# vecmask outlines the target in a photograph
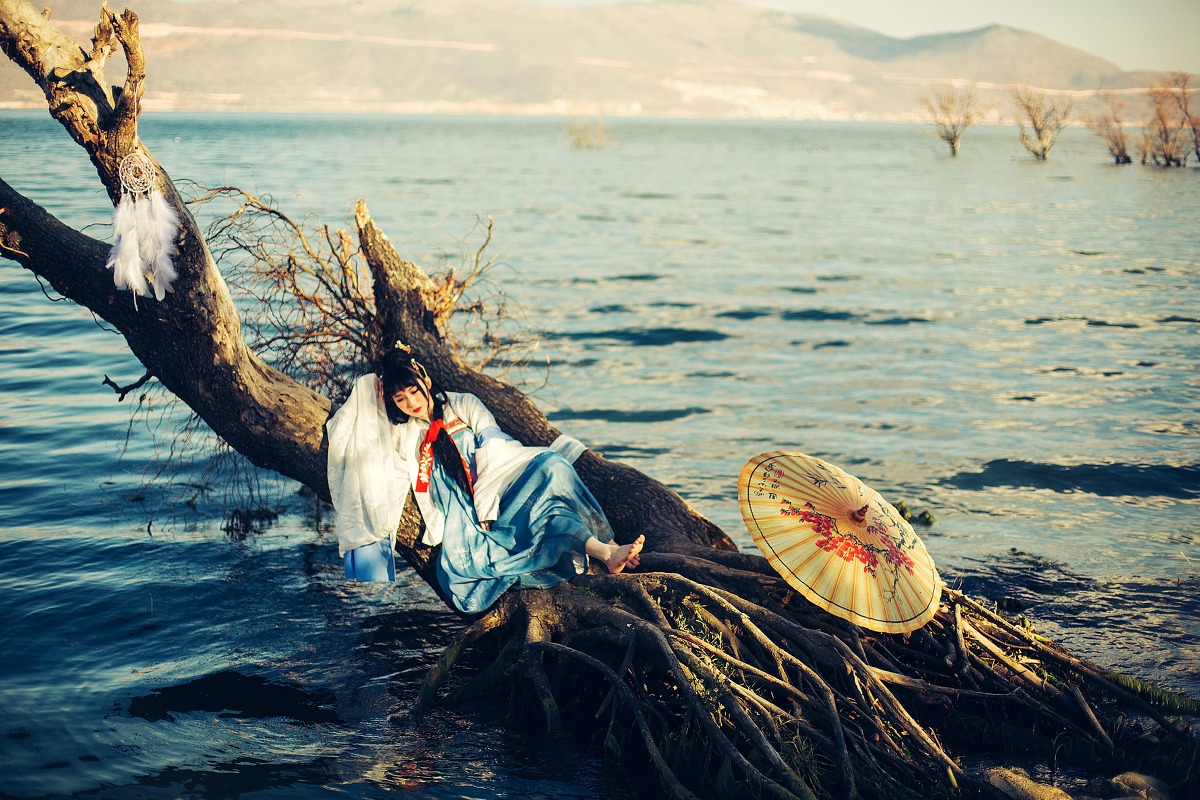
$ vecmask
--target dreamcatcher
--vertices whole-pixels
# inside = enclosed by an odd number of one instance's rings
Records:
[[[178,277],[171,258],[177,253],[176,239],[179,220],[175,211],[157,188],[157,170],[152,159],[136,149],[121,160],[119,167],[121,196],[113,215],[113,229],[116,239],[107,260],[107,267],[113,269],[114,282],[118,288],[131,290],[137,296],[149,297],[151,284],[157,300],[162,301],[167,292],[173,291],[172,282]]]

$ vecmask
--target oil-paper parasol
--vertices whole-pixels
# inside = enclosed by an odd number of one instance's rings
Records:
[[[890,633],[915,631],[934,617],[943,585],[923,543],[899,513],[875,491],[835,465],[801,453],[774,451],[755,456],[741,471],[738,482],[739,505],[749,532],[774,569],[794,588],[814,604],[863,628]]]

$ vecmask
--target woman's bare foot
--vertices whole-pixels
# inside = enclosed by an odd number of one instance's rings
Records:
[[[640,554],[645,542],[645,536],[639,536],[635,541],[627,545],[618,545],[614,542],[601,545],[607,553],[598,556],[605,564],[610,573],[619,573],[627,567],[637,567],[640,562]]]
[[[645,542],[645,536],[640,536],[633,542],[627,545],[619,545],[614,542],[605,543],[593,536],[588,539],[585,546],[586,554],[603,562],[610,573],[619,573],[627,567],[637,567],[640,562],[640,554]]]

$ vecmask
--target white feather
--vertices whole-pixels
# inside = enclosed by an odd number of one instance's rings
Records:
[[[131,200],[123,194],[113,212],[112,224],[114,240],[106,264],[106,268],[113,269],[120,253],[121,240],[124,232],[129,229],[132,210]],[[114,273],[114,279],[118,288],[126,288],[118,273]]]
[[[173,291],[173,283],[178,276],[173,264],[173,258],[177,252],[178,216],[161,192],[153,191],[149,199],[150,211],[150,226],[152,230],[153,250],[144,254],[150,264],[155,296],[161,302],[167,293]]]
[[[134,195],[135,222],[139,249],[143,265],[148,267],[156,251],[155,231],[152,216],[152,204],[148,198],[138,195]]]
[[[113,221],[113,230],[116,238],[108,258],[106,266],[113,269],[116,288],[129,289],[139,296],[149,296],[149,288],[144,274],[137,227],[137,218],[140,210],[136,208],[137,200],[124,194],[114,210]]]

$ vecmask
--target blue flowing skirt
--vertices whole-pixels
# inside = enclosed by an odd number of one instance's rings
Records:
[[[535,457],[500,498],[500,516],[487,531],[480,526],[472,499],[435,464],[431,489],[446,515],[445,533],[437,571],[439,582],[461,612],[478,613],[488,609],[509,587],[546,588],[586,571],[587,559],[584,550],[587,539],[594,536],[603,542],[612,541],[613,534],[600,506],[568,461],[556,452],[544,452]]]

